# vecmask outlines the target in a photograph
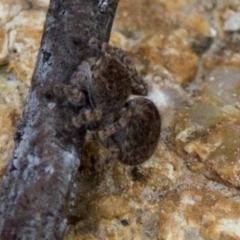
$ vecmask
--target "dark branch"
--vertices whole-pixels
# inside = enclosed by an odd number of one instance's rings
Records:
[[[80,164],[78,153],[83,141],[86,129],[80,129],[77,134],[79,142],[74,144],[64,138],[59,138],[57,132],[61,131],[61,126],[70,119],[69,113],[50,94],[54,85],[68,82],[72,73],[83,60],[95,54],[87,48],[88,38],[95,37],[104,41],[108,41],[113,20],[118,0],[74,0],[70,1],[60,0],[51,0],[35,70],[30,91],[27,98],[23,116],[18,125],[15,137],[15,147],[13,158],[9,164],[6,174],[3,180],[0,196],[0,239],[62,239],[66,224],[66,211],[68,207],[69,196],[74,182],[77,170]]]

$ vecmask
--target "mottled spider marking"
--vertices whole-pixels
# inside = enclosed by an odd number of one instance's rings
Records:
[[[121,116],[117,121],[112,123],[106,126],[108,127],[100,129],[96,131],[88,131],[86,138],[87,141],[103,141],[107,138],[121,129],[127,126],[133,114],[133,112],[131,109],[123,108],[121,112]]]
[[[102,111],[101,111],[97,109],[92,110],[88,109],[83,109],[78,115],[73,117],[72,120],[72,124],[77,128],[79,128],[85,124],[93,122],[97,122],[101,120],[102,118]]]
[[[116,128],[116,132],[112,131],[110,136],[106,134],[106,138],[100,136],[99,132],[96,133],[96,135],[101,144],[109,150],[109,155],[106,160],[107,163],[114,159],[117,159],[123,163],[129,165],[135,165],[140,164],[146,161],[153,153],[157,145],[160,134],[161,126],[161,120],[160,115],[154,103],[147,99],[143,98],[136,98],[127,102],[125,106],[127,110],[132,112],[132,116],[123,127]]]
[[[62,90],[55,91],[66,96],[68,100],[72,105],[77,106],[81,105],[84,98],[88,102],[88,106],[79,110],[79,114],[72,117],[72,125],[77,128],[85,125],[89,130],[87,139],[96,140],[109,150],[109,156],[105,159],[100,161],[98,165],[102,163],[107,163],[114,159],[119,159],[123,164],[134,165],[139,164],[147,160],[151,155],[155,149],[159,138],[161,122],[160,117],[155,105],[151,101],[144,98],[136,98],[127,102],[131,94],[147,95],[147,87],[143,80],[138,75],[131,61],[122,50],[99,41],[95,39],[90,39],[89,46],[96,49],[100,52],[100,56],[96,57],[90,58],[80,64],[78,68],[74,73],[70,81],[70,85],[62,86]]]
[[[91,48],[94,48],[101,52],[106,57],[109,55],[122,66],[125,71],[127,71],[127,74],[131,82],[132,94],[146,96],[148,92],[148,89],[142,78],[139,76],[134,65],[131,60],[122,49],[115,47],[111,46],[108,44],[104,42],[102,42],[95,38],[91,38],[88,43]]]
[[[70,102],[74,105],[81,105],[85,103],[86,102],[86,98],[85,94],[81,91],[80,91],[75,87],[68,85],[62,87],[58,85],[54,87],[54,94],[60,96],[65,96],[67,97],[69,102]]]
[[[66,94],[70,102],[76,105],[81,105],[85,95],[81,92],[86,91],[88,94],[88,98],[93,109],[99,109],[102,113],[102,120],[100,123],[96,118],[96,125],[106,125],[111,123],[119,118],[119,112],[131,94],[136,94],[136,92],[141,95],[145,95],[147,92],[147,87],[143,80],[138,75],[131,61],[122,50],[115,47],[112,47],[106,43],[102,43],[95,39],[90,39],[89,44],[92,48],[97,48],[101,52],[100,57],[90,58],[85,61],[81,64],[79,66],[72,76],[70,82],[70,86],[60,86],[63,88],[62,92]],[[74,122],[75,127],[85,123],[83,122],[81,117],[75,117]],[[93,114],[87,114],[92,118],[88,119],[91,123]],[[72,91],[72,97],[70,96]],[[77,121],[79,118],[79,124]]]

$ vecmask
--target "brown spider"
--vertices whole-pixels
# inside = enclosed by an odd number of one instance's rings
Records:
[[[75,106],[85,106],[81,108],[80,113],[72,118],[72,123],[74,127],[79,128],[86,124],[88,128],[88,139],[98,140],[101,144],[109,150],[109,155],[104,162],[108,162],[112,159],[117,159],[125,164],[132,165],[140,164],[149,158],[155,149],[157,144],[160,132],[161,122],[159,113],[156,107],[150,100],[143,98],[137,98],[127,101],[130,95],[147,95],[147,87],[143,80],[138,75],[131,61],[121,49],[111,46],[96,39],[92,38],[89,42],[89,47],[99,52],[100,57],[90,58],[82,63],[72,77],[69,85],[55,87],[54,92],[58,95],[66,96],[71,104]],[[90,101],[87,107],[86,106],[86,101]]]

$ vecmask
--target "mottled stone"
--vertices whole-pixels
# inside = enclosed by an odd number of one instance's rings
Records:
[[[234,105],[236,106],[240,104],[240,80],[239,76],[240,72],[240,68],[238,68],[234,66],[226,66],[222,67],[217,67],[210,73],[208,78],[207,78],[203,89],[202,96],[203,98],[220,105]]]
[[[31,3],[31,7],[35,9],[37,9],[42,8],[47,9],[50,2],[50,0],[33,0],[28,2]]]
[[[224,23],[224,25],[223,29],[226,31],[236,31],[240,30],[240,13],[234,13],[232,14],[228,17]]]
[[[0,5],[0,25],[7,24],[5,23],[10,22],[13,17],[20,13],[21,9],[22,11],[25,5],[24,0],[1,0]]]
[[[26,95],[24,88],[15,81],[11,75],[4,74],[0,74],[0,158],[1,172],[5,167],[12,156],[13,140],[13,135],[17,121],[21,114],[23,101],[22,94]]]
[[[186,26],[186,28],[198,35],[203,36],[210,36],[210,27],[208,22],[204,19],[203,15],[202,15],[198,13],[193,13],[195,14],[181,16],[183,17],[182,20]]]
[[[91,203],[91,208],[92,208],[95,215],[99,218],[104,219],[123,218],[127,213],[131,213],[131,208],[127,200],[128,199],[125,199],[119,195],[112,195],[110,196],[105,196],[101,198],[95,199],[96,200]]]
[[[155,103],[161,113],[162,121],[161,139],[153,156],[141,166],[127,167],[116,161],[98,172],[92,171],[92,162],[107,155],[105,149],[87,143],[82,151],[81,166],[76,183],[76,198],[69,212],[69,227],[64,239],[105,240],[132,239],[150,240],[157,239],[168,240],[240,239],[239,224],[240,215],[239,180],[240,164],[239,166],[240,104],[239,94],[240,74],[239,33],[234,28],[237,22],[232,23],[230,28],[226,25],[233,15],[240,12],[239,0],[208,1],[182,0],[173,1],[165,0],[138,0],[133,3],[126,0],[121,0],[115,20],[110,42],[114,45],[123,48],[133,60],[139,73],[149,85],[149,98]],[[5,167],[12,154],[14,127],[22,112],[23,101],[29,85],[42,32],[48,0],[21,1],[3,0],[0,4],[0,64],[7,64],[0,71],[0,176],[4,173]]]
[[[8,40],[7,31],[5,29],[1,29],[0,27],[0,65],[6,64],[7,60],[8,52]]]
[[[233,225],[232,224],[233,229],[226,227],[227,223],[230,223],[232,218],[234,219],[239,213],[239,209],[236,209],[238,202],[226,199],[221,193],[200,187],[195,188],[193,192],[193,187],[188,187],[176,193],[173,192],[168,195],[161,204],[162,209],[162,213],[160,216],[160,222],[161,230],[159,233],[159,239],[189,239],[189,229],[195,229],[190,235],[195,235],[196,239],[220,239],[223,234],[227,236],[236,237],[232,239],[237,239],[240,237],[239,232],[236,228],[233,230],[238,220],[232,221]]]
[[[10,58],[9,60],[8,71],[11,71],[17,78],[19,80],[28,84],[30,82],[35,63],[36,58],[41,38],[43,27],[45,20],[46,13],[43,11],[30,10],[28,11],[23,11],[14,18],[7,26],[10,31],[9,34],[9,52]]]

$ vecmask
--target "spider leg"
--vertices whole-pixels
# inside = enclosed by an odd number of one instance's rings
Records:
[[[84,93],[84,92],[73,86],[69,85],[56,85],[53,90],[55,95],[59,96],[63,96],[67,97],[69,102],[70,102],[74,105],[81,105],[86,102],[86,97]]]
[[[131,109],[123,108],[121,112],[122,112],[122,116],[115,122],[111,124],[100,130],[96,131],[88,131],[86,138],[87,141],[91,141],[100,140],[100,142],[102,142],[106,139],[126,126],[129,122],[132,116],[132,111]]]
[[[72,118],[72,124],[77,128],[79,128],[85,124],[93,122],[97,122],[97,121],[101,120],[102,116],[102,111],[97,109],[95,110],[85,109],[81,111],[81,113],[76,116]]]
[[[136,71],[133,71],[131,76],[131,80],[132,94],[137,95],[146,96],[148,93],[148,87],[147,85],[143,80],[137,73]]]
[[[60,96],[66,96],[70,102],[74,105],[81,105],[86,102],[86,97],[84,93],[84,91],[88,91],[89,83],[90,82],[92,77],[91,74],[90,64],[86,61],[83,61],[78,67],[71,77],[69,84],[63,85],[56,85],[53,90],[54,94]]]

